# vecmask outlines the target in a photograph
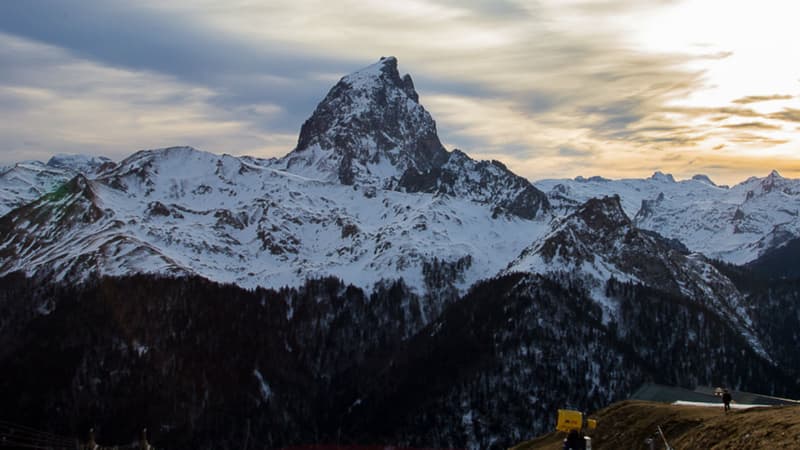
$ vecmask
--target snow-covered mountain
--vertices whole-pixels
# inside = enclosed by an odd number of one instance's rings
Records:
[[[464,289],[488,273],[497,273],[507,261],[505,255],[519,253],[531,237],[546,228],[546,220],[531,221],[511,215],[494,216],[492,207],[466,198],[431,193],[409,193],[309,179],[267,167],[253,165],[236,157],[215,155],[184,147],[138,152],[94,180],[79,175],[58,190],[0,219],[0,227],[6,236],[0,248],[3,272],[18,270],[70,279],[96,274],[116,275],[134,272],[195,273],[214,280],[249,286],[299,285],[303,280],[331,274],[366,288],[383,279],[404,278],[410,285],[425,291],[422,267],[427,262],[456,263],[463,259],[462,271],[453,281]]]
[[[75,175],[75,173],[50,167],[38,161],[19,162],[12,166],[0,169],[0,215],[4,215],[13,209],[28,203],[55,189]]]
[[[337,181],[342,184],[411,192],[437,193],[474,200],[491,206],[495,214],[509,214],[532,219],[549,208],[546,197],[526,180],[512,173],[500,162],[474,161],[461,151],[448,152],[442,145],[437,135],[435,122],[421,104],[410,75],[399,76],[396,57],[385,57],[375,64],[343,78],[333,87],[301,129],[297,147],[287,155],[274,163],[271,167],[308,178],[325,181]]]
[[[286,170],[311,178],[329,181],[336,180],[346,185],[361,184],[385,185],[392,180],[398,180],[406,170],[413,169],[422,173],[438,167],[448,160],[448,153],[439,141],[435,123],[428,112],[421,106],[410,75],[400,78],[395,57],[383,57],[379,62],[343,78],[334,86],[301,128],[297,147],[280,162]]]
[[[46,164],[38,161],[32,161],[20,162],[9,167],[0,167],[0,217],[15,208],[29,203],[47,193],[51,192],[75,176],[80,173],[90,176],[94,175],[100,170],[114,164],[109,158],[91,156],[58,154],[52,157]]]
[[[637,228],[632,220],[625,214],[618,196],[589,199],[576,210],[555,223],[552,231],[537,240],[508,265],[507,273],[519,272],[547,274],[553,278],[563,280],[569,284],[579,282],[603,309],[604,321],[616,321],[619,314],[617,302],[610,300],[606,294],[607,280],[614,279],[621,282],[636,283],[690,299],[718,312],[753,345],[755,351],[767,355],[756,337],[745,300],[732,282],[715,268],[702,254],[686,252],[684,248],[656,233]]]
[[[546,196],[499,162],[474,161],[461,151],[447,152],[439,142],[433,120],[419,103],[410,78],[398,75],[396,58],[384,58],[376,64],[343,78],[330,92],[303,127],[297,148],[281,159],[220,156],[185,147],[140,151],[117,164],[83,164],[51,164],[65,168],[63,174],[84,171],[60,188],[1,218],[0,272],[19,271],[55,279],[78,280],[91,275],[119,275],[133,272],[197,274],[213,280],[248,286],[299,286],[306,279],[332,275],[369,289],[377,282],[401,278],[420,294],[443,285],[462,291],[477,281],[497,273],[534,238],[545,231],[551,218]],[[445,279],[431,270],[447,272]]]
[[[21,163],[4,171],[0,178],[5,216],[0,219],[0,274],[15,271],[77,281],[93,274],[118,275],[134,272],[197,274],[213,280],[248,286],[300,285],[305,279],[331,275],[368,289],[381,280],[401,278],[420,294],[431,290],[432,279],[463,292],[476,281],[510,270],[549,273],[566,270],[584,272],[602,284],[609,276],[665,287],[665,276],[685,291],[693,289],[687,279],[659,274],[657,268],[701,279],[709,268],[695,257],[681,257],[669,265],[653,266],[645,278],[635,254],[648,254],[650,243],[664,241],[641,231],[650,230],[671,239],[670,246],[733,262],[745,262],[799,234],[800,182],[772,174],[764,179],[753,178],[732,188],[720,187],[704,176],[679,182],[661,172],[646,180],[607,180],[600,178],[540,181],[535,186],[496,161],[475,161],[459,150],[447,151],[438,140],[435,122],[421,104],[409,75],[400,76],[395,58],[389,57],[339,80],[301,128],[297,147],[281,159],[263,159],[212,154],[186,147],[141,151],[116,164],[105,158],[58,155],[45,164],[35,162]],[[535,249],[548,244],[583,212],[589,199],[618,194],[619,214],[630,218],[640,240],[628,242],[612,261],[603,259],[610,249],[595,248],[602,240],[576,242],[589,254],[600,251],[592,264],[585,264],[589,255],[567,254],[559,262]],[[430,276],[431,267],[446,267],[447,279]]]
[[[49,159],[47,163],[48,167],[60,169],[84,174],[88,176],[93,176],[100,172],[114,167],[115,163],[110,159],[105,157],[99,156],[72,154],[56,154]]]
[[[714,258],[737,264],[741,264],[754,260],[770,249],[782,246],[792,238],[800,236],[800,180],[784,178],[774,171],[764,178],[753,177],[732,187],[715,185],[707,176],[698,175],[689,180],[675,181],[672,176],[658,172],[648,179],[609,180],[597,177],[568,180],[540,180],[534,184],[547,193],[552,205],[562,211],[568,211],[589,199],[600,196],[619,195],[624,210],[637,226],[680,241],[692,251]]]
[[[0,178],[5,216],[1,219],[0,272],[18,271],[61,279],[82,279],[92,274],[119,275],[133,272],[197,274],[218,281],[248,286],[300,285],[305,279],[332,275],[369,289],[380,280],[401,278],[421,294],[431,289],[429,267],[449,267],[446,284],[462,292],[476,281],[511,269],[547,274],[567,270],[585,272],[601,284],[611,276],[666,288],[664,276],[684,291],[702,289],[674,274],[691,272],[690,279],[702,279],[709,269],[694,256],[647,266],[650,274],[643,277],[643,262],[631,255],[648,255],[652,242],[666,242],[641,230],[650,230],[671,240],[669,245],[735,263],[744,263],[800,234],[800,181],[784,179],[775,172],[764,178],[752,178],[732,188],[716,185],[705,175],[679,182],[661,172],[646,180],[608,180],[604,179],[544,180],[536,183],[547,195],[497,161],[475,161],[459,150],[447,151],[438,140],[435,122],[421,104],[409,75],[399,76],[396,58],[389,57],[339,80],[301,128],[297,147],[281,159],[263,159],[212,154],[185,147],[141,151],[116,164],[104,158],[58,155],[45,164],[35,162],[21,163],[4,171]],[[631,222],[613,231],[629,237],[626,227],[635,228],[638,239],[618,248],[596,248],[611,235],[574,242],[585,254],[563,254],[559,260],[542,251],[558,236],[575,232],[575,220],[585,214],[589,199],[618,194],[618,202],[598,201]]]

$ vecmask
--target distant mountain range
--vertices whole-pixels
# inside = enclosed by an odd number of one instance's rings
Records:
[[[558,209],[567,211],[590,198],[605,195],[619,195],[624,210],[637,227],[657,232],[665,237],[680,241],[692,251],[702,253],[709,257],[737,264],[748,263],[800,236],[800,180],[784,178],[774,171],[764,178],[753,177],[732,187],[715,185],[707,176],[699,175],[687,180],[676,182],[672,176],[658,172],[648,179],[607,180],[598,178],[567,180],[544,180],[534,183],[537,187],[547,192],[549,200]]]
[[[480,279],[499,274],[531,244],[549,234],[560,219],[581,208],[589,199],[617,195],[623,212],[637,228],[655,232],[708,257],[739,264],[750,262],[800,236],[800,180],[785,179],[775,172],[766,177],[750,179],[732,188],[717,186],[704,175],[680,182],[659,172],[649,179],[609,180],[598,178],[529,182],[496,161],[476,161],[457,149],[449,153],[438,140],[435,122],[421,104],[410,77],[399,75],[396,58],[390,57],[339,80],[302,127],[297,148],[282,158],[270,159],[216,155],[185,147],[141,151],[116,164],[107,158],[60,155],[47,162],[21,162],[0,173],[0,210],[3,214],[0,269],[77,280],[96,274],[107,275],[145,272],[198,274],[213,280],[252,286],[300,285],[306,278],[333,275],[368,289],[382,279],[402,278],[411,286],[424,293],[423,266],[435,259],[453,263],[469,257],[470,263],[453,282],[461,292]],[[528,271],[551,270],[528,265]]]
[[[302,127],[296,148],[282,158],[265,159],[212,154],[184,146],[140,151],[117,163],[106,158],[60,155],[47,162],[21,162],[0,171],[0,277],[0,309],[16,319],[0,322],[0,360],[29,354],[16,365],[27,371],[46,363],[46,352],[69,351],[81,356],[63,363],[75,391],[58,393],[93,409],[83,390],[88,379],[105,377],[104,367],[85,360],[89,348],[139,387],[170,403],[156,380],[137,378],[143,370],[167,374],[171,337],[177,333],[182,346],[170,364],[193,364],[190,341],[205,342],[216,356],[240,350],[216,346],[205,333],[233,333],[231,324],[213,324],[214,311],[243,323],[236,342],[258,339],[269,348],[223,360],[249,381],[236,389],[250,389],[260,396],[247,407],[257,412],[263,403],[282,419],[260,421],[262,437],[276,443],[297,443],[304,427],[316,427],[317,437],[333,437],[337,429],[381,442],[498,448],[522,437],[524,426],[543,430],[548,424],[539,408],[557,406],[558,395],[590,408],[618,399],[636,383],[649,378],[676,384],[726,382],[765,386],[783,394],[797,388],[798,359],[789,348],[793,317],[800,231],[800,182],[774,173],[727,188],[702,175],[681,182],[659,172],[648,179],[610,180],[597,177],[529,182],[497,161],[475,161],[462,151],[445,149],[409,75],[400,76],[395,58],[389,57],[339,80]],[[185,373],[191,383],[172,387],[187,395],[171,407],[187,408],[191,417],[175,419],[177,429],[215,418],[192,393],[206,385],[220,411],[230,406],[221,389]],[[265,330],[215,299],[228,289],[239,299],[271,298],[277,304],[255,312],[275,329]],[[121,323],[71,339],[52,320],[80,323],[87,314]],[[498,413],[503,406],[487,400],[493,396],[510,401],[520,395],[532,410]],[[188,292],[205,302],[195,306],[209,329],[180,328],[193,314]],[[760,280],[776,267],[780,295],[767,297]],[[561,369],[580,379],[581,393],[562,394],[571,387],[554,372]],[[139,282],[138,307],[129,310],[119,297]],[[428,407],[443,430],[440,434],[418,422]],[[139,351],[142,367],[113,359]],[[0,396],[18,403],[14,387],[0,385]],[[494,412],[511,424],[502,434],[492,423]],[[248,373],[277,380],[265,390]],[[144,318],[163,308],[165,316],[151,325]],[[124,407],[104,396],[102,411]],[[392,412],[381,411],[382,403],[390,400],[401,406]],[[317,397],[335,391],[334,398],[320,407]],[[52,287],[52,291],[28,290],[28,283]],[[272,288],[268,296],[240,289]],[[730,364],[714,361],[698,368],[709,354]],[[75,298],[92,298],[86,307],[70,302]],[[361,412],[334,423],[344,410]],[[433,366],[429,385],[420,371]],[[208,367],[196,367],[198,375],[211,376]],[[592,357],[595,366],[574,361]],[[236,382],[217,372],[217,381]],[[285,361],[289,371],[268,361]],[[235,287],[200,282],[201,278]],[[168,422],[162,411],[152,416]]]

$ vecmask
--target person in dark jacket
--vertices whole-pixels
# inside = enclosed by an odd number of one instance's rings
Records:
[[[564,441],[564,445],[563,450],[586,450],[586,442],[583,436],[576,430],[571,430]]]
[[[722,396],[722,400],[724,405],[724,411],[727,413],[730,409],[730,404],[732,400],[732,397],[728,389],[724,389],[723,392]]]

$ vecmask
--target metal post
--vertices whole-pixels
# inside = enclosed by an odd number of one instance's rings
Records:
[[[93,428],[89,430],[89,438],[88,449],[91,450],[96,450],[98,446],[95,440],[94,432]]]
[[[150,450],[150,446],[147,440],[147,430],[145,427],[142,431],[141,435],[140,444],[140,449],[143,450]]]

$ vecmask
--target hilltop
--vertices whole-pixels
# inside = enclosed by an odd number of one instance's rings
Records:
[[[800,448],[800,406],[781,406],[734,410],[725,415],[719,407],[684,406],[642,401],[622,401],[601,410],[592,416],[598,419],[599,425],[592,435],[592,446],[594,450],[617,449],[643,450],[648,448],[644,440],[654,435],[657,426],[661,426],[670,445],[677,449],[733,449],[740,450],[769,448],[774,449]],[[554,432],[515,446],[510,450],[561,450],[564,434]],[[662,449],[665,445],[658,439],[655,448]]]

